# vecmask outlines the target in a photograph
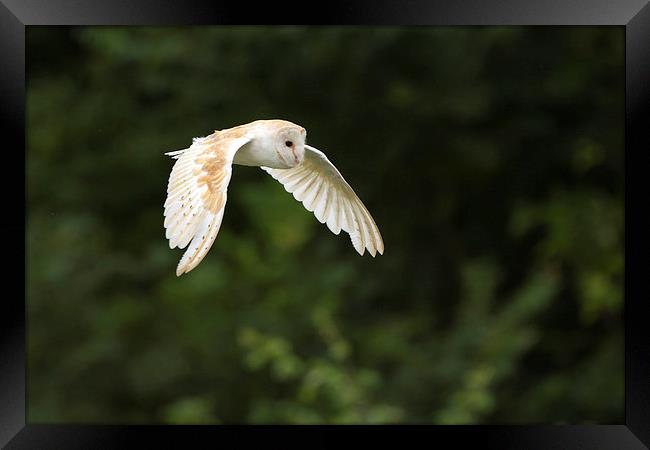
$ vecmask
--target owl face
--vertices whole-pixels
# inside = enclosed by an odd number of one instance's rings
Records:
[[[304,128],[291,126],[281,129],[277,132],[274,141],[275,150],[280,158],[287,166],[287,168],[291,168],[301,164],[304,158],[306,131]]]

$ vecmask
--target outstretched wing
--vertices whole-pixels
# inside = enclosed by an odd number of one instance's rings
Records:
[[[231,177],[233,157],[239,148],[251,140],[247,137],[230,138],[218,131],[211,135],[203,138],[195,138],[189,149],[166,153],[176,159],[168,181],[167,198],[164,207],[164,225],[170,248],[184,248],[188,246],[177,267],[176,276],[187,273],[199,264],[210,248],[220,228],[227,198],[227,188]]]
[[[377,251],[383,255],[384,245],[380,233],[372,217],[365,206],[337,169],[327,158],[324,153],[310,146],[305,145],[305,153],[303,163],[291,169],[274,169],[266,167],[261,168],[283,185],[285,189],[301,202],[308,211],[312,211],[319,221],[326,224],[333,233],[338,235],[341,229],[349,233],[353,246],[360,255],[364,254],[365,248],[374,257]]]

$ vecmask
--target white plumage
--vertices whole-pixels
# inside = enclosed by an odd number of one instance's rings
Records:
[[[177,276],[190,271],[200,263],[214,242],[222,223],[227,197],[227,190],[232,172],[232,163],[260,167],[278,181],[299,201],[335,234],[343,230],[349,234],[355,250],[362,256],[366,249],[373,257],[378,253],[383,254],[384,244],[376,224],[365,206],[337,169],[320,150],[305,144],[306,130],[298,125],[282,120],[263,120],[216,132],[209,136],[195,139],[188,149],[165,153],[176,159],[168,183],[164,225],[170,248],[187,248],[177,267]]]
[[[319,222],[327,224],[328,228],[335,234],[339,234],[342,229],[350,234],[355,249],[363,256],[366,248],[373,257],[378,253],[383,254],[384,248],[382,238],[374,221],[364,205],[336,168],[321,151],[306,145],[303,163],[291,169],[274,169],[266,167],[261,168],[285,186],[285,189],[304,205],[307,210],[313,212]]]

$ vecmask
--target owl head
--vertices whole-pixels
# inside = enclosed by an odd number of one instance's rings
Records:
[[[292,124],[281,128],[276,131],[274,138],[274,146],[276,151],[282,160],[287,164],[288,168],[294,167],[302,163],[304,157],[306,134],[306,130],[300,126]]]

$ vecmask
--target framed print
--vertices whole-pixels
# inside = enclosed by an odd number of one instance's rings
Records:
[[[305,442],[339,443],[336,432],[351,432],[397,443],[411,437],[493,448],[641,449],[650,444],[649,342],[645,283],[647,222],[642,214],[648,135],[650,7],[642,0],[614,4],[596,1],[558,2],[333,2],[311,9],[303,5],[235,5],[222,3],[25,1],[1,0],[0,25],[3,65],[0,104],[6,131],[4,192],[9,209],[22,209],[16,191],[24,187],[24,216],[6,209],[7,268],[24,261],[23,289],[5,289],[0,378],[0,442],[8,448],[124,448],[146,439],[148,446],[185,446],[188,440],[273,439],[300,432]],[[25,230],[23,245],[14,244],[20,224]],[[8,270],[8,287],[19,284]],[[14,172],[26,174],[17,185]]]

